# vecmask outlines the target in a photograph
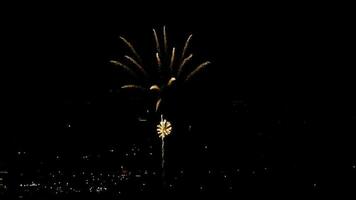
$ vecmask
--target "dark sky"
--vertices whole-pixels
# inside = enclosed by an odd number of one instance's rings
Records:
[[[182,2],[164,6],[125,5],[120,3],[112,5],[55,5],[34,9],[20,8],[6,17],[5,46],[8,50],[6,56],[10,61],[7,65],[13,75],[6,85],[10,95],[9,129],[2,134],[12,143],[1,141],[5,154],[10,153],[9,148],[28,148],[36,151],[65,149],[70,147],[75,150],[108,144],[114,140],[125,141],[139,136],[128,136],[125,131],[134,124],[135,112],[141,112],[140,107],[126,99],[123,95],[110,93],[110,89],[116,90],[122,82],[120,75],[107,62],[121,51],[123,46],[118,39],[119,35],[127,36],[146,52],[150,52],[152,28],[167,26],[168,33],[180,46],[189,33],[194,33],[193,49],[201,59],[210,59],[213,63],[209,69],[183,97],[192,101],[180,114],[196,125],[198,137],[215,145],[217,154],[224,154],[227,158],[238,155],[241,162],[261,153],[268,154],[273,162],[282,163],[281,158],[291,163],[300,163],[304,167],[311,165],[322,166],[328,163],[339,169],[338,162],[346,166],[356,162],[352,140],[355,129],[355,108],[352,97],[354,80],[347,59],[351,54],[349,50],[351,30],[346,21],[348,17],[321,6],[302,7],[287,5],[282,8],[272,5],[216,5],[212,4],[191,6]],[[66,129],[69,123],[72,127],[71,131]]]

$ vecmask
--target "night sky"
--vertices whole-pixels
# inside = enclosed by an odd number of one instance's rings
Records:
[[[124,164],[128,171],[142,168],[157,169],[160,164],[160,141],[155,132],[155,126],[160,120],[148,112],[147,97],[134,93],[123,92],[120,87],[131,79],[108,61],[122,56],[129,51],[118,37],[122,35],[132,42],[145,60],[151,61],[154,46],[152,28],[159,30],[166,24],[169,42],[181,49],[188,35],[193,32],[192,49],[197,63],[208,60],[213,63],[195,79],[170,96],[171,100],[167,106],[168,118],[173,124],[174,132],[167,139],[167,181],[173,180],[177,171],[185,170],[185,178],[177,182],[175,191],[154,182],[151,190],[146,193],[155,196],[180,194],[187,197],[189,192],[198,195],[217,194],[277,196],[285,193],[290,196],[313,194],[317,195],[331,193],[355,195],[356,182],[355,109],[353,64],[349,63],[352,29],[347,21],[347,11],[341,15],[333,9],[325,8],[321,5],[300,7],[287,5],[282,9],[274,5],[254,5],[250,6],[229,4],[196,6],[177,2],[170,5],[153,6],[117,4],[109,5],[49,5],[44,8],[28,9],[24,6],[6,16],[4,35],[6,67],[11,71],[10,80],[6,81],[5,112],[6,124],[0,142],[0,170],[8,170],[8,191],[0,195],[26,199],[26,193],[21,198],[17,196],[23,173],[35,180],[37,169],[41,170],[42,176],[56,170],[118,170]],[[143,150],[150,147],[153,153],[153,159],[138,158],[128,164],[115,157],[105,156],[105,151],[125,151],[133,145]],[[128,200],[136,197],[135,186],[128,186],[123,190]],[[101,158],[88,162],[82,162],[83,157],[101,154]],[[40,193],[33,198],[54,198],[55,194]],[[220,180],[220,176],[228,176],[229,181]],[[108,192],[106,199],[116,199]],[[86,198],[97,198],[85,192]],[[72,197],[63,195],[63,200]],[[217,175],[209,179],[210,173]]]

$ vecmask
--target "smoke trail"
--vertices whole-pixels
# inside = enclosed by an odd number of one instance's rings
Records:
[[[161,162],[162,171],[164,169],[165,159],[164,155],[165,149],[164,150],[165,145],[164,147],[165,142],[164,141],[164,137],[162,137],[161,144],[161,156],[162,164]]]

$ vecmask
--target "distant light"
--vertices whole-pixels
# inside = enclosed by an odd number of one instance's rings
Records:
[[[147,119],[145,118],[138,117],[138,121],[141,122],[147,122]]]
[[[355,169],[356,169],[356,165],[353,165],[352,168]]]

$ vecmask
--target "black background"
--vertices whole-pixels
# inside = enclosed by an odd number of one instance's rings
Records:
[[[108,61],[125,50],[118,39],[119,34],[131,39],[143,53],[150,53],[152,45],[152,27],[160,29],[165,24],[171,41],[181,45],[189,33],[194,33],[193,50],[199,59],[209,59],[213,63],[206,72],[183,93],[184,103],[177,105],[177,123],[192,123],[194,136],[179,136],[176,143],[172,140],[171,154],[182,158],[172,161],[195,168],[210,164],[218,168],[243,167],[248,170],[267,167],[272,170],[270,177],[261,178],[258,186],[250,184],[251,180],[246,178],[246,188],[252,191],[260,191],[266,187],[278,193],[280,187],[287,191],[313,191],[313,184],[318,183],[317,191],[349,190],[355,187],[355,170],[351,167],[356,164],[355,147],[353,140],[355,116],[352,64],[346,61],[351,55],[351,30],[348,13],[330,5],[246,5],[204,3],[194,6],[184,2],[173,2],[166,5],[123,4],[119,3],[108,5],[85,4],[73,5],[40,5],[35,9],[23,7],[6,15],[4,43],[7,50],[5,56],[9,61],[6,65],[12,76],[5,86],[9,93],[9,103],[4,104],[9,110],[6,118],[11,120],[1,142],[2,166],[11,166],[12,153],[22,149],[34,152],[40,159],[59,151],[70,153],[86,150],[98,150],[109,144],[145,141],[146,136],[135,121],[137,114],[146,111],[140,102],[133,102],[117,90],[126,80]],[[199,147],[208,143],[212,150],[206,158],[199,153]]]

